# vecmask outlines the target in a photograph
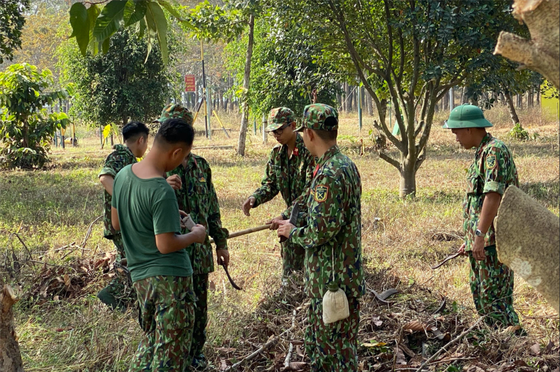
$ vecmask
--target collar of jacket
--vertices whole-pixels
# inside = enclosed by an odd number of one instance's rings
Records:
[[[335,155],[340,152],[338,145],[335,145],[330,148],[319,158],[317,162],[318,168],[322,167],[324,163]]]
[[[186,167],[183,166],[183,164],[181,164],[185,170],[193,168],[198,167],[197,161],[192,153],[188,154],[187,163]]]
[[[113,149],[119,153],[127,153],[131,156],[135,158],[135,157],[131,150],[126,146],[122,144],[117,144],[113,146]]]
[[[485,145],[489,143],[493,138],[491,134],[490,133],[486,133],[481,142],[477,148],[475,155],[475,158],[478,158],[480,155]]]

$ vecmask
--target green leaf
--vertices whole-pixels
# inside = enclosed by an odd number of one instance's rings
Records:
[[[148,11],[146,15],[147,20],[150,26],[150,17],[155,25],[158,38],[163,61],[166,65],[168,62],[167,33],[167,21],[164,14],[162,8],[157,4],[149,1],[148,6]]]
[[[144,36],[146,28],[147,27],[145,18],[142,18],[138,23],[137,29],[138,35],[141,39]]]
[[[165,0],[158,0],[158,3],[162,6],[172,15],[180,21],[183,22],[185,21],[182,16],[176,8],[167,1]]]
[[[99,7],[95,4],[92,4],[87,10],[88,14],[89,32],[89,41],[92,45],[93,53],[94,55],[98,53],[97,46],[98,43],[94,42],[93,31],[96,22],[99,15],[101,11]]]
[[[134,2],[134,12],[131,14],[127,16],[126,11],[126,10],[132,6],[132,3],[129,2],[129,4],[125,9],[125,17],[124,15],[125,23],[125,27],[129,26],[143,19],[146,13],[147,7],[147,2],[143,1],[138,1]]]
[[[89,45],[89,31],[90,33],[88,18],[88,12],[86,8],[83,3],[74,3],[70,10],[70,22],[73,29],[73,34],[69,37],[75,37],[82,55],[86,54],[88,43]]]
[[[110,38],[108,38],[104,40],[102,44],[102,51],[105,55],[108,51],[110,46]]]
[[[119,25],[123,18],[124,9],[127,3],[127,1],[112,0],[103,8],[100,15],[97,19],[95,26],[93,30],[93,36],[98,42],[102,42],[106,39],[110,37],[119,27]]]

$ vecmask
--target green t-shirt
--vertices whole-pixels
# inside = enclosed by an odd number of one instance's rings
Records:
[[[112,206],[117,209],[128,265],[133,282],[143,279],[160,275],[185,277],[191,276],[193,272],[190,260],[186,250],[182,250],[167,254],[162,254],[157,248],[155,239],[156,235],[169,232],[180,233],[180,216],[176,197],[174,192],[163,177],[144,179],[137,177],[132,170],[132,164],[122,169],[115,178],[112,202]]]

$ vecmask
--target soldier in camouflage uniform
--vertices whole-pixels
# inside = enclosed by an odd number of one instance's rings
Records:
[[[294,113],[289,108],[281,107],[270,110],[267,129],[265,130],[275,137],[279,144],[273,148],[270,154],[262,184],[244,203],[242,208],[246,216],[250,216],[250,210],[273,199],[279,192],[288,207],[281,215],[269,221],[272,230],[278,229],[278,222],[289,218],[293,204],[302,201],[304,192],[310,184],[314,165],[314,158],[305,147],[302,137],[295,130],[296,122]],[[284,284],[292,271],[303,270],[304,252],[303,248],[285,241],[282,245],[283,273]]]
[[[341,153],[336,143],[338,127],[338,116],[335,109],[325,104],[313,104],[305,107],[302,126],[297,130],[303,130],[303,139],[309,152],[318,158],[311,185],[306,194],[306,220],[302,226],[296,228],[287,221],[281,224],[278,230],[278,235],[288,237],[291,243],[301,246],[305,249],[305,268],[306,292],[310,299],[310,305],[308,311],[308,326],[305,334],[306,350],[311,360],[313,371],[358,371],[357,338],[359,322],[359,298],[363,295],[365,290],[362,267],[361,230],[361,179],[356,166],[349,158]],[[350,317],[325,325],[322,318],[322,299],[329,286],[333,282],[346,293],[349,303]]]
[[[465,149],[476,148],[475,159],[469,169],[467,179],[467,191],[464,203],[464,222],[465,240],[458,252],[468,254],[471,268],[470,277],[471,289],[478,314],[487,316],[485,320],[488,324],[502,327],[519,326],[518,316],[513,307],[514,272],[498,260],[495,242],[495,232],[493,224],[503,194],[508,186],[513,185],[518,186],[517,170],[511,153],[503,142],[491,136],[485,129],[493,125],[485,119],[481,109],[471,105],[464,105],[454,108],[444,127],[452,130],[457,140]]]
[[[208,284],[208,274],[214,271],[214,264],[212,247],[209,241],[209,237],[213,238],[216,244],[216,254],[218,262],[227,266],[229,262],[229,256],[227,244],[228,230],[222,227],[218,199],[212,181],[212,176],[210,166],[204,158],[191,153],[177,168],[167,174],[167,181],[175,190],[180,210],[184,211],[190,215],[193,221],[206,227],[209,234],[204,243],[191,245],[187,248],[193,270],[193,289],[197,298],[195,312],[195,319],[190,354],[193,359],[192,366],[196,368],[204,368],[208,364],[202,351],[206,340]],[[165,108],[159,121],[162,122],[169,118],[181,118],[192,124],[193,117],[189,110],[179,105],[172,104]],[[185,233],[186,229],[181,232]]]
[[[143,123],[137,122],[130,122],[124,127],[122,132],[124,145],[118,144],[114,146],[114,151],[106,158],[104,166],[98,176],[104,188],[104,237],[113,241],[117,251],[114,265],[116,273],[115,277],[108,286],[101,290],[98,294],[98,298],[109,307],[113,309],[118,308],[122,310],[135,303],[136,299],[129,273],[125,265],[121,263],[125,256],[121,233],[113,228],[111,224],[111,204],[113,189],[114,178],[119,171],[126,166],[137,162],[137,158],[142,157],[146,151],[148,143],[149,128]]]

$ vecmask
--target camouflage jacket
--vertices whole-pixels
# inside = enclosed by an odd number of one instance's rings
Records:
[[[137,162],[137,160],[129,148],[121,144],[114,145],[114,151],[107,156],[103,167],[98,176],[99,178],[103,175],[108,175],[114,178],[118,172],[126,166]],[[111,223],[111,206],[112,196],[104,189],[104,237],[108,239],[113,239],[115,235],[120,235],[120,232],[114,230]]]
[[[503,142],[493,137],[488,133],[483,139],[477,149],[475,155],[475,159],[468,171],[467,182],[467,190],[463,205],[464,213],[464,222],[463,226],[465,234],[466,251],[472,250],[477,227],[484,200],[484,195],[489,192],[496,192],[503,195],[507,187],[511,185],[518,186],[518,177],[516,167],[512,155],[509,150]],[[485,246],[495,245],[495,233],[494,226],[492,223],[485,237]]]
[[[289,216],[292,205],[296,199],[303,200],[302,195],[311,183],[313,168],[315,163],[314,159],[305,146],[302,137],[296,133],[296,144],[290,159],[288,156],[288,149],[287,145],[278,145],[274,147],[270,155],[266,168],[265,175],[261,183],[263,185],[252,194],[255,199],[254,208],[271,200],[280,192],[286,204],[287,208],[282,214],[286,220]]]
[[[333,146],[318,160],[311,186],[307,191],[306,200],[307,215],[305,225],[298,227],[291,232],[290,241],[304,247],[306,251],[305,262],[306,284],[307,295],[316,298],[321,298],[327,290],[328,285],[333,279],[333,267],[334,269],[334,281],[350,297],[358,298],[362,296],[365,291],[362,268],[361,225],[361,180],[357,167],[348,157],[342,154],[337,146]]]
[[[203,158],[192,153],[188,158],[186,168],[182,164],[166,175],[170,176],[176,173],[181,178],[182,184],[182,189],[175,191],[180,209],[190,214],[194,222],[206,226],[208,233],[205,243],[201,244],[195,243],[186,248],[189,254],[194,274],[200,274],[209,273],[214,271],[214,264],[212,247],[209,241],[209,236],[215,240],[217,249],[227,249],[227,244],[228,230],[222,227],[219,204],[215,190],[212,181],[211,169],[207,161]]]

